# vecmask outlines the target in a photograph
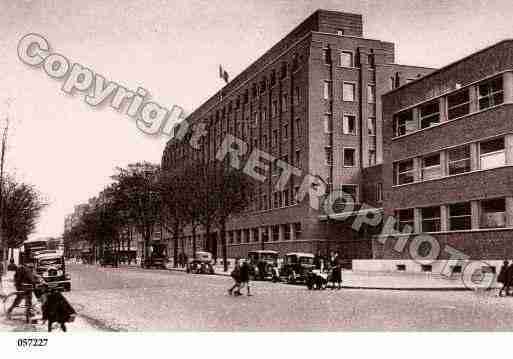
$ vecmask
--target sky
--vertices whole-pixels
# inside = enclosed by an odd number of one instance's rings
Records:
[[[8,116],[11,121],[6,159],[6,171],[18,179],[35,185],[49,205],[42,214],[33,237],[62,235],[65,216],[73,211],[74,205],[85,202],[97,194],[108,184],[116,167],[139,161],[160,162],[167,138],[144,135],[131,118],[108,107],[94,108],[85,103],[83,94],[68,95],[60,89],[64,81],[51,78],[40,68],[33,68],[21,62],[17,55],[18,42],[26,33],[42,34],[50,42],[51,49],[105,77],[132,90],[142,87],[149,92],[152,100],[168,108],[178,105],[190,112],[222,87],[218,74],[219,63],[234,77],[248,66],[316,9],[320,8],[363,14],[364,37],[394,42],[396,46],[396,63],[432,67],[440,67],[506,38],[513,38],[513,3],[509,0],[438,0],[381,1],[331,0],[244,0],[181,0],[175,1],[153,0],[87,0],[0,0],[0,121]]]

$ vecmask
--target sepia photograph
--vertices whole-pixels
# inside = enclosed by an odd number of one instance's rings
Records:
[[[293,352],[304,357],[334,355],[358,334],[355,346],[361,349],[385,332],[401,335],[474,332],[509,332],[513,330],[513,16],[513,4],[507,0],[211,0],[0,0],[0,315],[0,343],[18,352],[43,352],[80,338],[80,347],[111,338],[130,355],[130,347],[157,338],[189,347],[187,353],[173,348],[173,355],[201,357],[205,346],[224,358],[235,343],[240,356],[257,356],[279,346],[276,356],[292,356],[286,349],[294,344],[324,347],[318,354]],[[394,354],[387,344],[376,344],[372,356]]]

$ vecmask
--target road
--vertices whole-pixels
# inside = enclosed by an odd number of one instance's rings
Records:
[[[107,330],[136,331],[295,331],[428,330],[513,330],[513,298],[497,298],[496,293],[486,292],[477,294],[464,291],[391,291],[359,289],[308,291],[306,287],[266,282],[252,282],[253,296],[232,297],[228,295],[227,289],[231,284],[231,278],[222,276],[194,275],[177,272],[131,268],[104,268],[89,265],[69,264],[74,289],[67,296],[81,315],[96,326]]]

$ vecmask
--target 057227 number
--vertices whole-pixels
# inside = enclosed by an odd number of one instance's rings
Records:
[[[17,339],[17,346],[20,347],[43,347],[47,346],[48,342],[48,338],[21,338]]]

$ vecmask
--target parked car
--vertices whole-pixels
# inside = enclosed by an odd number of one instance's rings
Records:
[[[255,250],[248,253],[248,262],[250,266],[250,277],[254,279],[263,280],[269,279],[273,280],[277,280],[278,274],[277,270],[279,253],[277,251],[269,250]]]
[[[280,269],[280,278],[285,279],[288,283],[305,282],[307,273],[311,272],[314,268],[314,255],[310,253],[297,252],[287,253],[284,257],[282,266]]]
[[[202,251],[197,251],[192,259],[187,264],[186,271],[187,273],[206,274],[214,274],[214,268],[212,262],[212,255],[210,252]]]

